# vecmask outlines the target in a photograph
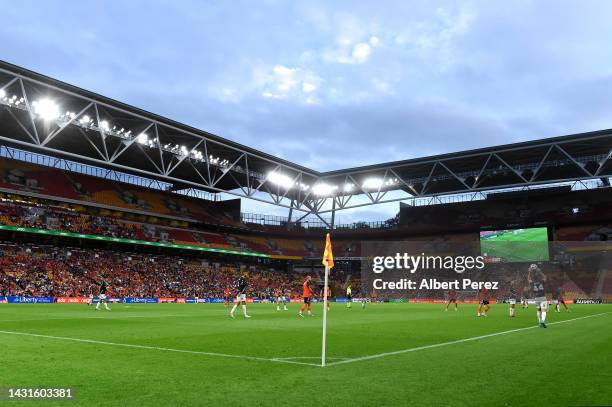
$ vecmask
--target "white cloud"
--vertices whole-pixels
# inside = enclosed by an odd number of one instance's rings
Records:
[[[354,46],[352,53],[353,60],[357,63],[363,63],[367,61],[371,54],[372,50],[371,46],[366,43],[359,43]]]
[[[308,103],[312,103],[319,101],[314,94],[318,89],[323,80],[315,73],[307,69],[300,67],[289,67],[282,65],[276,65],[263,75],[259,69],[253,72],[254,81],[258,83],[262,96],[266,98],[275,99],[284,99],[293,98]]]
[[[308,93],[314,92],[317,88],[318,87],[314,84],[306,82],[305,81],[302,85],[302,88],[303,92]]]
[[[372,53],[374,45],[370,44],[378,44],[378,38],[372,42],[360,42],[353,45],[346,44],[338,47],[324,49],[322,52],[322,59],[327,63],[350,64],[362,64],[368,61]]]
[[[452,11],[445,8],[438,8],[430,19],[414,22],[393,33],[393,37],[395,45],[410,51],[416,56],[424,60],[433,60],[438,67],[443,70],[454,64],[456,59],[455,44],[458,39],[469,32],[476,19],[476,14],[470,10],[463,9],[456,11]]]

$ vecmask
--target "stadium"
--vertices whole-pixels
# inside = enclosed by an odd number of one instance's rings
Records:
[[[45,405],[275,405],[300,402],[346,405],[606,405],[612,403],[610,356],[612,301],[612,130],[595,131],[322,172],[6,62],[0,62],[0,386],[9,405],[28,405],[49,397]],[[339,213],[384,204],[397,203],[397,215],[380,221],[338,222]],[[243,212],[245,199],[286,210],[286,216]],[[410,290],[408,279],[422,281]],[[453,259],[450,273],[444,259]]]

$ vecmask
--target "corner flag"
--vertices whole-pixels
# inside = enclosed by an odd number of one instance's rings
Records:
[[[334,261],[333,257],[331,241],[329,232],[328,234],[327,232],[325,247],[323,257],[322,264],[330,269],[334,267]]]
[[[327,233],[325,247],[323,256],[322,263],[325,267],[325,273],[323,293],[324,304],[323,311],[323,322],[322,345],[322,359],[321,366],[325,368],[326,360],[326,343],[327,321],[328,287],[328,282],[329,270],[334,267],[334,263],[330,235],[331,234]]]

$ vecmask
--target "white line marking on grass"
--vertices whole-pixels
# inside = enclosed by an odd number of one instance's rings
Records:
[[[321,356],[298,356],[294,357],[286,357],[272,358],[275,360],[281,361],[285,360],[306,359],[312,359],[321,360]],[[326,357],[326,360],[344,360],[349,359],[348,357]],[[315,365],[320,367],[320,364]]]
[[[412,352],[430,349],[467,342],[474,341],[486,338],[508,334],[532,329],[539,328],[538,324],[533,326],[525,327],[478,336],[440,343],[412,348],[389,352],[360,357],[330,363],[326,366],[331,366],[344,364],[363,361]],[[611,313],[609,312],[602,313],[579,317],[561,321],[552,322],[546,325],[551,325],[564,323],[603,315]]]
[[[149,318],[190,317],[187,315],[150,315],[152,316],[144,315],[133,315],[111,314],[107,317],[102,315],[103,314],[98,314],[98,316],[77,316],[55,317],[26,318],[14,319],[4,319],[0,322],[11,322],[34,321],[61,320],[92,319],[103,319],[113,321],[119,321],[125,318]]]
[[[93,344],[123,347],[141,349],[162,351],[171,352],[193,354],[217,357],[221,357],[248,360],[272,362],[294,364],[320,367],[320,364],[316,364],[289,360],[281,359],[257,357],[253,356],[234,355],[228,354],[209,352],[179,349],[151,346],[100,341],[95,340],[56,336],[37,334],[32,333],[0,330],[0,334],[24,336],[70,341]]]

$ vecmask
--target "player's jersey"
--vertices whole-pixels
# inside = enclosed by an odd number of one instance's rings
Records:
[[[307,280],[303,282],[303,297],[311,297],[312,295],[312,291],[310,285],[311,285],[311,281]]]
[[[346,293],[347,297],[351,297],[352,295],[352,291],[351,287],[349,287],[346,289]]]
[[[482,288],[479,292],[479,300],[488,300],[489,296],[489,293],[487,289],[486,288]]]
[[[456,291],[454,290],[450,290],[448,294],[450,300],[456,299]]]
[[[557,292],[556,296],[555,296],[558,301],[564,301],[564,295],[562,290],[560,288]]]
[[[103,281],[100,285],[99,290],[99,294],[101,295],[105,295],[108,287],[107,283]]]
[[[248,287],[248,281],[242,276],[240,276],[237,281],[236,284],[237,290],[239,294],[245,294]]]
[[[226,297],[230,297],[231,293],[229,289],[230,288],[226,288],[224,292],[224,296]]]
[[[533,298],[537,298],[544,297],[545,295],[544,285],[544,281],[538,277],[533,278],[529,285],[529,289],[530,295]]]

